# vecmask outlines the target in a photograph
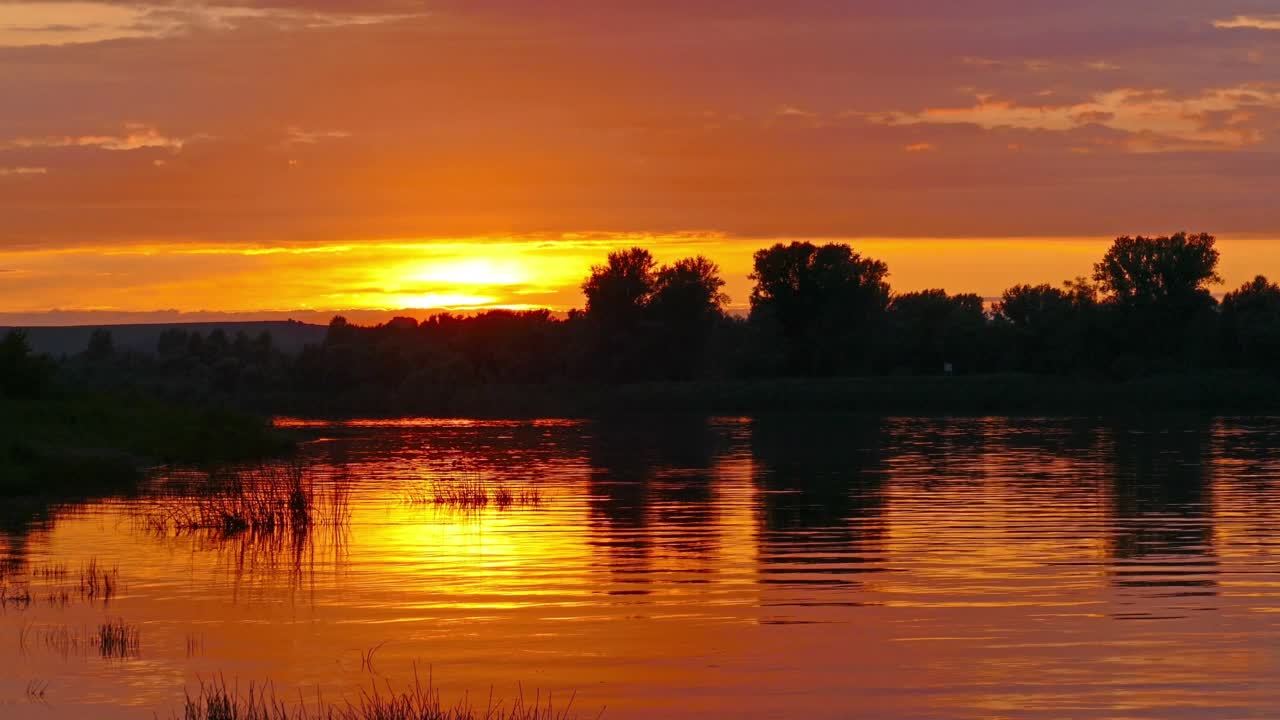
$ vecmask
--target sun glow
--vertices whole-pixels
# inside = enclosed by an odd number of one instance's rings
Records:
[[[733,312],[744,312],[748,306],[752,252],[785,238],[728,238],[717,235],[675,235],[600,234],[588,236],[423,239],[309,244],[155,244],[122,246],[0,250],[0,324],[45,324],[71,321],[65,313],[77,313],[74,323],[146,321],[142,316],[158,311],[156,321],[175,322],[177,314],[214,310],[224,313],[325,322],[336,312],[372,323],[399,313],[424,318],[434,312],[545,308],[559,313],[582,305],[581,280],[614,249],[636,245],[652,249],[659,264],[702,253],[719,264]],[[1010,238],[1004,239],[890,238],[833,239],[851,244],[858,252],[888,262],[895,291],[940,287],[992,297],[1016,282],[1057,283],[1089,272],[1111,240],[1104,236],[1088,238]],[[1223,292],[1260,273],[1280,275],[1280,244],[1268,237],[1221,237]],[[43,315],[50,308],[61,308],[62,314]]]
[[[404,276],[407,281],[424,282],[471,286],[514,286],[531,282],[531,274],[526,266],[515,260],[500,260],[489,258],[468,258],[455,260],[437,261],[429,261],[410,268]]]

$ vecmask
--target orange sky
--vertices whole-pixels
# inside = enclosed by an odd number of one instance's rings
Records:
[[[1280,277],[1274,200],[1280,187],[1280,19],[1272,0],[1166,0],[1156,13],[1138,3],[1021,0],[747,3],[722,0],[530,3],[513,0],[374,0],[356,5],[325,0],[78,2],[0,2],[0,322],[59,322],[48,310],[99,311],[103,320],[163,310],[287,314],[365,308],[577,305],[580,278],[613,247],[641,243],[665,260],[700,251],[722,264],[735,306],[745,305],[751,252],[778,239],[837,239],[889,263],[896,290],[936,287],[993,295],[1016,282],[1054,282],[1085,273],[1115,235],[1207,230],[1222,238],[1228,287],[1261,272]]]
[[[652,248],[661,263],[693,254],[706,254],[720,263],[733,309],[745,309],[749,295],[752,252],[769,243],[711,236],[627,236],[408,241],[282,246],[194,245],[66,248],[55,251],[35,250],[0,252],[8,279],[0,287],[0,320],[31,323],[175,320],[174,314],[145,312],[167,308],[187,312],[209,310],[255,318],[287,318],[322,322],[331,311],[447,308],[462,311],[486,307],[547,307],[562,311],[583,304],[578,286],[592,264],[600,262],[610,249],[636,244]],[[893,287],[899,291],[939,287],[993,297],[1014,282],[1053,283],[1090,273],[1092,265],[1105,251],[1110,239],[852,239],[856,250],[889,262]],[[1238,286],[1260,271],[1280,277],[1280,243],[1263,237],[1221,238],[1223,291]],[[68,316],[41,312],[51,307],[88,312]],[[75,287],[81,302],[63,300],[67,287]]]

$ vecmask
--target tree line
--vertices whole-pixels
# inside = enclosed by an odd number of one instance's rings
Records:
[[[458,386],[521,384],[671,382],[716,379],[912,374],[1038,373],[1109,379],[1232,368],[1271,372],[1280,368],[1280,287],[1260,276],[1217,299],[1219,253],[1212,235],[1183,233],[1159,237],[1119,237],[1094,266],[1092,275],[1054,285],[1015,285],[989,304],[976,294],[951,294],[942,289],[894,293],[885,262],[859,254],[846,243],[781,242],[754,254],[749,313],[744,318],[729,313],[720,268],[701,255],[660,266],[648,250],[636,247],[613,252],[582,281],[585,306],[561,317],[546,310],[518,311],[494,310],[466,316],[442,313],[421,321],[403,316],[376,326],[358,326],[334,317],[323,341],[290,356],[274,348],[269,335],[254,338],[171,330],[160,339],[155,353],[146,357],[115,352],[106,331],[95,335],[85,353],[63,364],[72,375],[89,380],[148,384],[167,395],[264,397],[294,393],[396,394],[426,403]]]

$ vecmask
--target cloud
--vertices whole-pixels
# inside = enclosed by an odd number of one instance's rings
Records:
[[[1043,58],[1024,58],[1000,59],[978,56],[964,56],[959,59],[962,64],[986,70],[995,70],[1031,73],[1044,73],[1077,70],[1085,70],[1097,72],[1117,71],[1121,66],[1105,60],[1092,60],[1074,59],[1059,61]]]
[[[1067,105],[1027,105],[980,95],[972,106],[930,108],[914,113],[891,113],[880,116],[879,121],[892,125],[944,124],[971,124],[985,129],[1008,128],[1062,132],[1097,125],[1133,135],[1125,146],[1132,151],[1165,151],[1201,148],[1235,149],[1261,143],[1273,126],[1271,113],[1280,111],[1280,86],[1241,86],[1206,90],[1192,96],[1178,96],[1166,90],[1117,89],[1098,94],[1086,102]],[[1265,121],[1260,121],[1260,113],[1267,113]]]
[[[1212,26],[1222,29],[1249,29],[1275,31],[1280,31],[1280,15],[1268,15],[1260,16],[1238,15],[1230,19],[1215,20]]]
[[[110,150],[134,150],[144,148],[166,148],[179,151],[189,139],[170,137],[159,132],[156,128],[139,124],[128,124],[120,134],[104,134],[70,135],[14,138],[6,143],[0,144],[0,148],[47,148],[94,147]]]
[[[146,33],[135,26],[144,13],[137,8],[90,2],[17,2],[0,4],[0,47],[11,46],[56,45],[81,42],[96,42],[112,39],[142,36]]]
[[[503,0],[386,1],[290,0],[205,2],[92,3],[101,16],[9,18],[20,28],[76,24],[142,35],[103,41],[0,48],[0,166],[49,168],[37,182],[6,181],[0,197],[0,248],[130,244],[286,244],[305,241],[352,245],[399,238],[444,238],[596,231],[641,234],[719,231],[735,237],[1080,234],[1183,224],[1220,230],[1280,230],[1272,205],[1280,180],[1275,64],[1265,62],[1269,36],[1212,29],[1214,19],[1274,13],[1274,0],[1161,0],[1158,14],[1142,3],[1032,0],[883,0],[530,2]]]
[[[924,142],[914,143],[905,146],[904,149],[907,152],[926,152],[936,150],[935,144]]]
[[[351,133],[338,130],[306,130],[296,127],[289,127],[286,131],[287,137],[283,144],[314,144],[326,140],[342,139],[351,137]]]
[[[62,2],[27,1],[0,3],[0,47],[50,46],[145,38],[162,38],[200,32],[230,31],[255,24],[308,29],[377,24],[417,17],[421,13],[389,12],[395,5],[380,9],[375,2],[353,7],[349,3],[231,2]]]
[[[20,166],[16,167],[0,167],[0,177],[17,176],[23,176],[44,175],[48,173],[48,168],[43,167],[25,166]]]

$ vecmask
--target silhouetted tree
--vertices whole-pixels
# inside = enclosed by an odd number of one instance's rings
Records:
[[[248,360],[251,354],[250,347],[250,341],[247,334],[242,329],[236,332],[231,341],[231,352],[237,359]]]
[[[205,358],[205,338],[198,332],[193,332],[188,335],[187,352],[188,355],[196,358]]]
[[[396,316],[385,324],[387,330],[393,332],[404,332],[416,330],[419,326],[418,322],[415,318],[403,316]]]
[[[342,344],[346,342],[354,336],[353,326],[350,326],[346,318],[338,314],[331,320],[327,328],[325,342],[327,344]]]
[[[171,359],[179,357],[185,354],[190,341],[187,332],[177,328],[170,328],[162,331],[157,340],[157,354],[164,359]]]
[[[1095,268],[1094,277],[1104,295],[1108,314],[1108,344],[1125,354],[1120,362],[1141,361],[1144,368],[1122,368],[1125,373],[1168,365],[1179,366],[1203,364],[1212,345],[1215,301],[1206,286],[1222,281],[1217,273],[1219,255],[1212,235],[1179,233],[1155,238],[1126,236],[1118,238]]]
[[[786,343],[789,371],[804,374],[827,374],[866,368],[870,357],[871,338],[889,302],[888,269],[884,262],[860,256],[845,244],[814,245],[808,242],[793,242],[788,245],[779,244],[757,252],[754,257],[754,271],[749,277],[756,282],[750,299],[752,322],[773,327]]]
[[[86,355],[89,360],[97,362],[103,361],[110,358],[115,354],[113,336],[109,330],[101,329],[96,329],[92,331],[86,350]]]
[[[606,264],[594,266],[582,286],[586,301],[585,317],[593,336],[593,370],[606,378],[618,380],[633,379],[644,374],[647,368],[648,340],[645,324],[647,307],[655,286],[654,259],[648,250],[636,247],[609,253]]]
[[[586,298],[586,310],[587,316],[611,327],[626,330],[635,329],[641,321],[645,307],[654,289],[654,260],[650,252],[642,248],[635,247],[609,253],[606,264],[592,267],[590,276],[583,283],[582,290]]]
[[[0,341],[0,394],[12,397],[27,397],[39,395],[47,388],[54,372],[54,365],[47,356],[34,354],[24,331],[19,329],[11,329]]]
[[[992,311],[997,321],[1005,324],[1008,329],[1007,337],[1013,354],[1010,364],[1018,370],[1048,371],[1060,369],[1060,356],[1068,349],[1064,333],[1072,315],[1072,305],[1065,291],[1046,284],[1032,286],[1023,284],[1007,289],[993,306]]]
[[[1222,282],[1216,271],[1219,259],[1214,237],[1208,234],[1190,235],[1180,233],[1154,238],[1125,236],[1116,239],[1100,263],[1095,265],[1094,278],[1113,300],[1123,305],[1154,305],[1163,303],[1204,305],[1209,294],[1206,284]]]
[[[231,350],[231,342],[226,333],[222,328],[215,328],[208,334],[206,342],[206,350],[209,359],[216,359],[227,355]]]
[[[706,363],[705,355],[714,326],[723,319],[723,306],[729,299],[721,290],[725,284],[715,263],[701,256],[680,260],[657,271],[654,278],[653,291],[648,304],[650,316],[659,335],[658,347],[662,348],[661,357],[668,379],[692,379],[698,375]]]
[[[369,328],[334,317],[322,341],[288,358],[265,332],[257,337],[170,329],[159,335],[155,357],[115,350],[108,330],[97,331],[86,351],[63,362],[69,384],[141,388],[181,400],[237,400],[269,409],[273,398],[303,399],[299,406],[318,411],[453,412],[500,405],[505,385],[559,384],[588,378],[621,381],[849,374],[900,369],[937,373],[949,362],[957,372],[1019,371],[1129,375],[1212,366],[1219,353],[1229,366],[1280,370],[1280,287],[1260,277],[1225,296],[1219,314],[1207,287],[1217,280],[1218,253],[1212,235],[1180,235],[1117,239],[1088,279],[1079,278],[1060,287],[1019,285],[1007,289],[988,314],[977,294],[950,295],[939,288],[891,296],[885,263],[858,255],[848,245],[794,242],[761,249],[755,254],[749,319],[725,315],[724,281],[716,264],[701,255],[658,267],[649,251],[637,247],[611,253],[582,283],[587,307],[560,317],[548,311],[488,311],[469,316],[439,314],[420,321],[402,316]],[[20,335],[7,338],[4,393],[25,386],[21,367],[30,353]]]
[[[992,306],[992,313],[1006,343],[1009,356],[1002,362],[1003,367],[1034,372],[1070,372],[1083,370],[1094,360],[1091,356],[1097,305],[1096,290],[1088,280],[1082,278],[1064,284],[1061,289],[1045,284],[1036,286],[1018,285],[1005,291],[1001,299]]]
[[[945,290],[932,289],[898,295],[891,300],[888,310],[888,328],[892,341],[890,347],[894,367],[907,367],[918,372],[942,372],[945,364],[951,364],[957,372],[975,372],[980,368],[985,342],[986,318],[981,297],[975,294],[948,295]]]
[[[1258,369],[1280,370],[1280,286],[1270,282],[1264,276],[1257,276],[1254,280],[1225,295],[1221,307],[1221,319],[1224,351],[1229,364]]]
[[[260,365],[265,365],[270,363],[275,353],[275,347],[273,338],[270,332],[264,331],[251,341],[249,349],[250,355],[253,360]]]

